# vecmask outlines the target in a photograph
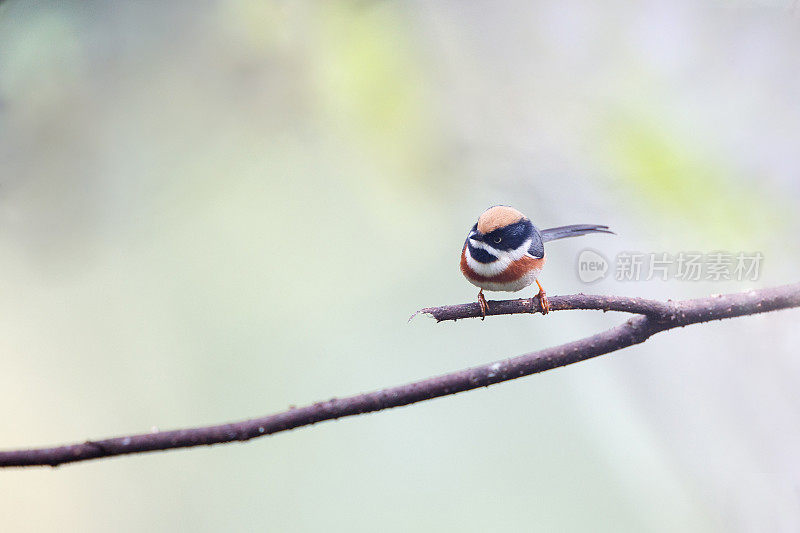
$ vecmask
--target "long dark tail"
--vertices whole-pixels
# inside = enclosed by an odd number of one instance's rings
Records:
[[[575,237],[595,232],[600,233],[605,233],[614,234],[607,226],[603,225],[581,224],[556,227],[542,230],[541,231],[542,241],[545,242],[570,237]]]

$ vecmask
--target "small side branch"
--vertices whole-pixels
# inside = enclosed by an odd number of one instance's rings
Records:
[[[621,325],[580,340],[507,359],[407,384],[339,399],[333,399],[259,418],[219,425],[126,436],[46,448],[24,449],[0,452],[0,467],[56,465],[106,457],[247,440],[329,420],[397,407],[491,385],[567,365],[612,352],[643,342],[658,332],[693,324],[796,307],[800,307],[800,284],[676,302],[662,302],[627,297],[579,295],[550,297],[552,310],[589,309],[621,311],[636,314]],[[481,316],[478,303],[423,309],[439,321]],[[489,315],[537,312],[531,300],[490,301]]]

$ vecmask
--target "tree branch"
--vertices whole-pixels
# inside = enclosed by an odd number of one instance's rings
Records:
[[[556,296],[550,298],[551,310],[583,309],[624,311],[637,314],[624,323],[600,333],[562,345],[408,384],[340,399],[334,399],[260,418],[220,425],[126,436],[49,448],[27,449],[0,452],[0,467],[49,465],[56,466],[60,464],[120,455],[247,440],[329,420],[397,407],[490,385],[574,363],[622,349],[643,342],[655,333],[692,324],[800,306],[800,284],[676,302],[662,302],[637,298],[583,295]],[[536,298],[489,302],[489,315],[541,312]],[[419,312],[432,315],[438,321],[481,316],[477,303],[423,309]]]
[[[589,310],[618,311],[638,314],[653,315],[664,315],[673,311],[673,303],[632,297],[575,294],[577,295],[552,296],[548,298],[551,311],[566,310]],[[426,314],[431,316],[439,322],[460,319],[482,317],[480,307],[477,301],[469,303],[421,309],[412,315],[412,319],[419,314]],[[541,303],[537,297],[533,298],[495,301],[490,299],[486,316],[530,313],[542,313]]]

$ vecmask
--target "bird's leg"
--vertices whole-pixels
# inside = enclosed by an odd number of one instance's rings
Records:
[[[483,290],[481,289],[478,294],[478,302],[480,307],[482,320],[484,320],[488,311],[488,304],[483,294]]]
[[[545,292],[542,286],[536,278],[536,282],[539,288],[539,292],[538,292],[537,296],[539,300],[542,311],[542,314],[547,314],[550,310],[550,305]]]

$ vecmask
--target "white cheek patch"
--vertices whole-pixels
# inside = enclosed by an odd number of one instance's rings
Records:
[[[496,256],[498,259],[490,263],[483,263],[476,260],[472,257],[469,251],[469,247],[466,248],[465,255],[468,265],[472,271],[481,276],[490,277],[500,274],[508,268],[510,264],[526,255],[529,246],[531,241],[529,240],[524,243],[520,247],[510,251],[500,251],[490,247],[483,243],[473,243],[476,245],[481,244],[480,248]]]
[[[518,247],[511,250],[499,250],[486,243],[475,240],[471,238],[469,240],[471,245],[476,248],[482,249],[497,257],[507,256],[514,260],[520,259],[522,257],[527,253],[532,242],[531,238],[527,240]]]
[[[507,269],[510,264],[526,255],[532,241],[530,238],[517,248],[507,251],[498,250],[485,243],[470,239],[470,245],[484,250],[499,258],[491,263],[482,263],[474,259],[469,252],[469,246],[466,250],[466,257],[468,266],[477,274],[483,276],[490,277],[501,273]]]
[[[497,260],[490,263],[483,263],[475,260],[471,255],[468,246],[465,251],[465,255],[469,268],[477,274],[479,275],[488,277],[493,276],[502,272],[506,269],[507,264],[502,257]]]
[[[497,255],[498,251],[493,248],[485,243],[474,239],[470,236],[469,240],[471,245],[476,248],[485,250],[493,255]]]
[[[530,247],[532,243],[532,239],[529,239],[524,242],[518,247],[514,249],[507,252],[506,253],[510,256],[513,262],[520,259],[527,254]]]

